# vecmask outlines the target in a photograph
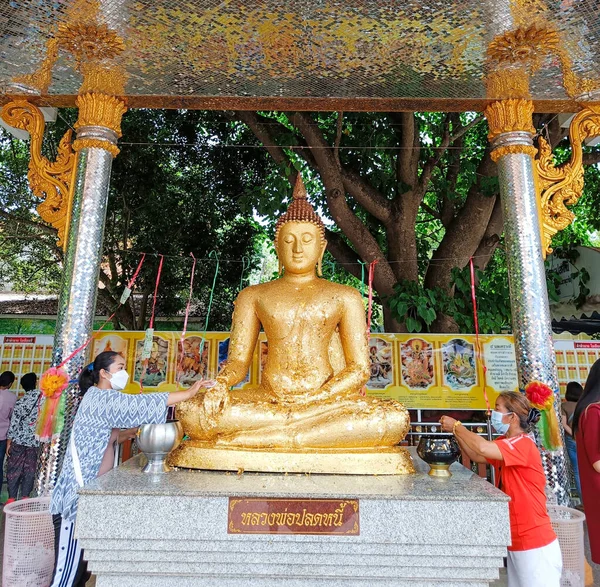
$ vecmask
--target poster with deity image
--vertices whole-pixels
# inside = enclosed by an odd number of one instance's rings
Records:
[[[95,359],[101,352],[112,351],[119,353],[123,358],[127,359],[129,350],[129,341],[121,336],[113,334],[104,336],[94,339],[93,353],[92,351],[92,358]]]
[[[169,341],[157,336],[153,336],[151,353],[146,365],[142,359],[142,353],[144,345],[144,339],[136,341],[136,350],[134,376],[134,381],[141,383],[146,388],[150,388],[158,386],[166,381],[169,363]]]
[[[226,338],[218,343],[218,371],[220,372],[227,360],[229,352],[230,338]],[[250,381],[250,369],[249,369],[244,380],[232,388],[241,388]]]
[[[384,389],[393,384],[393,349],[392,342],[378,337],[371,337],[369,341],[370,377],[366,385],[367,389]]]
[[[442,345],[442,356],[444,384],[454,391],[468,391],[472,388],[477,385],[477,372],[475,358],[474,345],[461,338],[454,338]]]
[[[403,384],[411,390],[425,390],[429,388],[434,384],[433,345],[425,340],[420,338],[413,338],[400,344],[402,379]]]
[[[191,336],[183,339],[183,353],[181,347],[181,343],[177,343],[178,352],[177,356],[176,375],[181,385],[188,386],[199,380],[209,378],[209,363],[210,341],[206,339],[202,345],[202,337],[198,336]]]

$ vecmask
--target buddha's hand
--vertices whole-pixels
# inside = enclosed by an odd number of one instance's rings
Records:
[[[208,424],[212,427],[216,426],[216,419],[227,407],[230,401],[230,396],[228,386],[224,382],[217,380],[216,384],[205,393],[203,402],[206,419]]]

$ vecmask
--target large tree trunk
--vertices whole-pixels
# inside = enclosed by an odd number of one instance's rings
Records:
[[[362,169],[360,163],[349,164],[347,159],[340,157],[340,144],[343,138],[343,113],[338,113],[336,139],[326,139],[326,133],[309,113],[299,112],[286,114],[295,134],[294,141],[289,141],[290,127],[262,114],[243,112],[235,114],[248,125],[280,168],[294,169],[291,151],[301,156],[319,175],[324,185],[328,211],[345,238],[335,233],[328,234],[329,250],[339,263],[355,276],[360,274],[359,260],[367,264],[377,261],[372,284],[383,307],[385,331],[402,333],[407,328],[393,316],[387,301],[397,293],[394,288],[399,281],[406,280],[416,282],[420,279],[418,257],[416,225],[420,207],[444,225],[446,232],[426,274],[425,287],[442,287],[452,296],[451,271],[456,266],[463,267],[481,244],[486,230],[493,231],[495,226],[490,222],[495,198],[485,196],[477,180],[473,186],[463,207],[456,211],[456,200],[453,196],[460,171],[461,151],[465,145],[465,133],[484,120],[481,116],[464,125],[456,112],[445,115],[439,124],[439,132],[426,160],[420,163],[422,150],[419,119],[412,113],[393,113],[386,115],[396,140],[398,151],[393,161],[395,179],[386,193],[381,192],[370,179],[372,168],[367,164]],[[423,202],[433,179],[444,177],[448,193],[436,210]],[[381,247],[381,235],[371,231],[371,222],[355,211],[355,202],[384,228],[386,245]],[[477,171],[477,178],[495,175],[495,168],[487,152]],[[452,317],[440,316],[433,326],[440,330],[455,332],[459,329]],[[455,150],[444,159],[450,146]]]

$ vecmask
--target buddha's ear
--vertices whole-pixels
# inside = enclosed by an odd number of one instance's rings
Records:
[[[327,246],[327,242],[324,238],[323,240],[323,244],[322,245],[320,257],[319,257],[317,265],[317,275],[322,278],[322,262]]]
[[[278,275],[282,277],[283,271],[283,267],[280,256],[279,255],[278,244],[278,240],[277,238],[272,242],[274,242],[274,246],[276,254],[278,261]]]

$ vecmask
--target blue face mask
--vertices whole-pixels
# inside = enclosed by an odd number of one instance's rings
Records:
[[[491,424],[494,429],[497,433],[502,435],[506,433],[509,428],[509,424],[502,422],[502,417],[508,414],[512,414],[512,412],[504,413],[494,410],[491,413]]]

